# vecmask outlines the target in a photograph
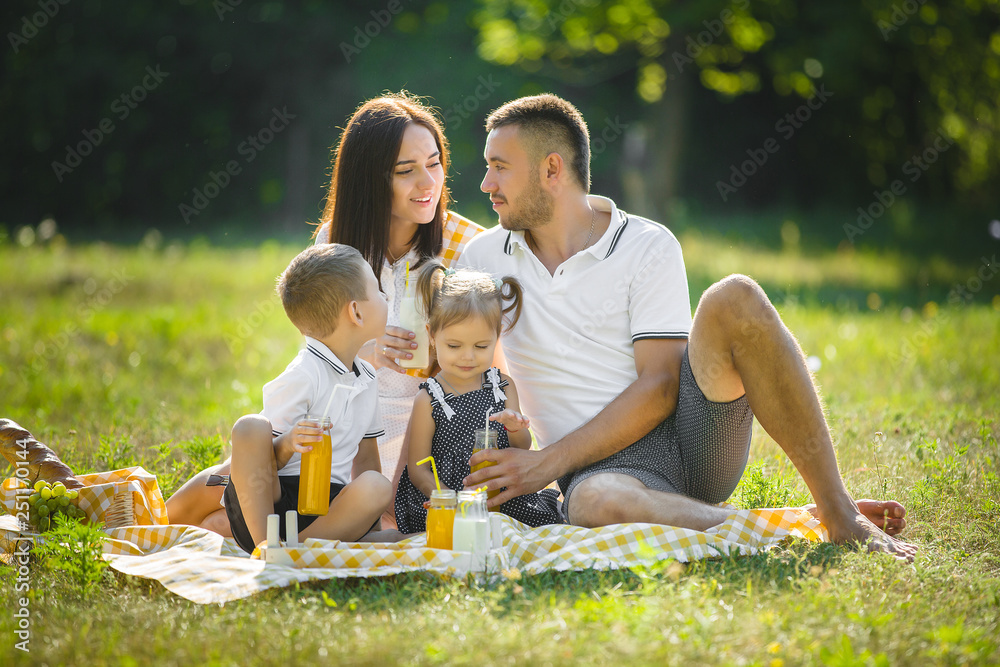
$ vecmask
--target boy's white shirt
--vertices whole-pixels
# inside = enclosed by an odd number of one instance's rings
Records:
[[[263,386],[263,409],[260,414],[268,419],[272,426],[272,436],[277,437],[290,430],[308,414],[321,416],[335,388],[339,385],[346,387],[337,391],[330,406],[332,454],[331,482],[346,484],[350,481],[353,462],[362,438],[376,438],[384,435],[378,400],[377,384],[373,365],[356,356],[350,368],[345,364],[320,341],[306,335],[304,347],[281,375]],[[301,454],[296,452],[278,472],[279,476],[299,476],[301,467]]]

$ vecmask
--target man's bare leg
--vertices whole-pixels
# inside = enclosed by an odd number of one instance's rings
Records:
[[[626,522],[655,523],[703,531],[719,524],[732,514],[731,510],[707,504],[681,495],[652,490],[633,477],[615,473],[603,473],[589,477],[574,488],[569,498],[568,517],[571,524],[587,527],[594,527]]]
[[[863,515],[847,491],[839,472],[832,441],[819,398],[800,347],[761,288],[751,278],[736,275],[720,281],[705,292],[695,314],[688,350],[692,371],[699,386],[708,399],[715,402],[729,402],[745,394],[755,416],[767,433],[781,446],[808,486],[832,541],[836,543],[854,542],[864,544],[872,551],[881,551],[912,560],[916,547],[888,536]]]

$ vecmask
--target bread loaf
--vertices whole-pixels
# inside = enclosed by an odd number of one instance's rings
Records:
[[[61,461],[51,449],[34,438],[30,433],[15,422],[8,419],[0,419],[0,451],[9,463],[17,470],[26,466],[29,472],[27,477],[19,476],[33,484],[38,480],[44,480],[51,483],[62,482],[67,489],[82,488],[83,484],[75,478],[71,469]]]

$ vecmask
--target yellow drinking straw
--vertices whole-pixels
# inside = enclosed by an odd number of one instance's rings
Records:
[[[404,291],[408,289],[409,273],[409,261],[407,260],[405,264]]]
[[[433,456],[430,456],[420,461],[418,461],[417,465],[421,465],[429,461],[430,461],[436,485],[438,491],[441,491],[441,486],[439,480],[438,474]]]

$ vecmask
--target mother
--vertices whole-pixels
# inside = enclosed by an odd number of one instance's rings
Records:
[[[316,243],[336,242],[355,246],[372,266],[390,305],[386,334],[363,347],[360,355],[377,368],[381,408],[386,435],[378,441],[383,474],[397,481],[405,461],[400,452],[414,397],[425,371],[401,369],[396,360],[411,357],[413,333],[398,326],[407,262],[411,270],[434,256],[449,266],[461,253],[466,242],[483,228],[447,209],[449,198],[446,183],[449,155],[441,124],[429,108],[415,97],[404,91],[369,100],[358,108],[346,126],[336,150],[325,209],[315,235]],[[197,473],[166,501],[170,523],[196,525],[230,536],[228,520],[220,504],[223,486],[213,485],[229,472],[229,461]],[[395,524],[389,512],[385,522]]]

